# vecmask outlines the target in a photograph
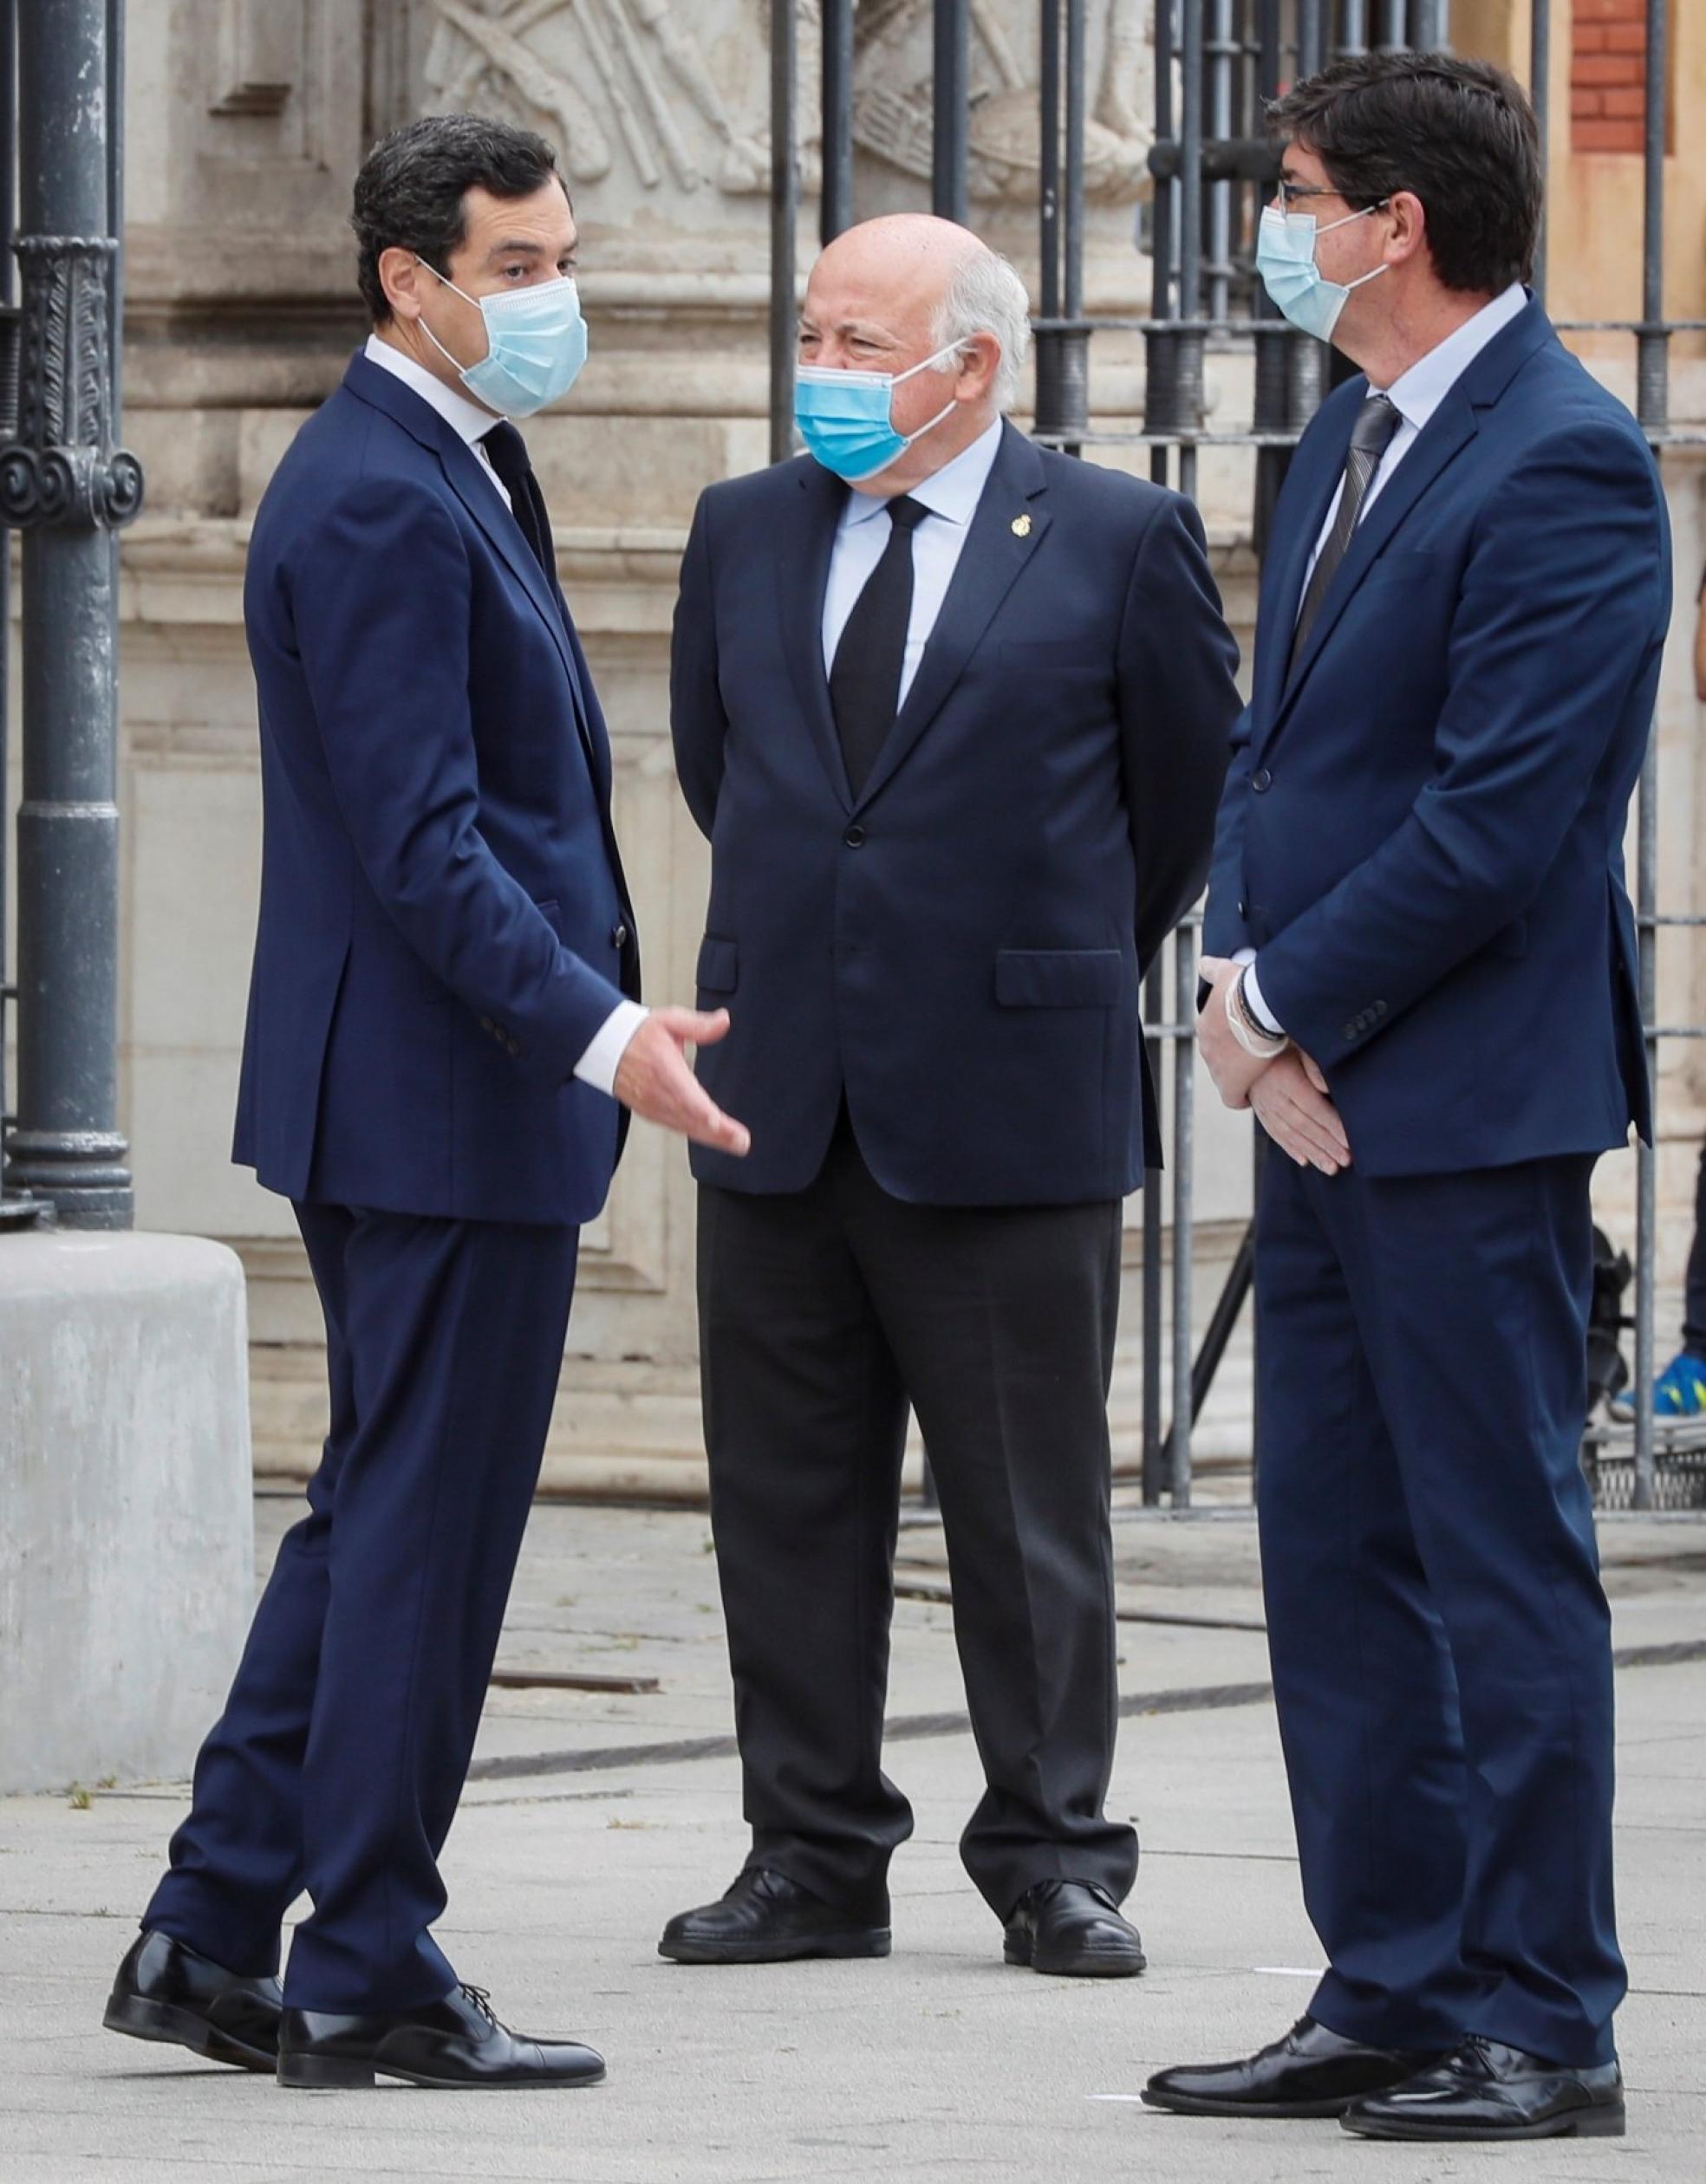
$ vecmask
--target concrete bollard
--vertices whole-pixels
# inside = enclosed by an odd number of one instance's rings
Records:
[[[0,1793],[64,1789],[74,1783],[184,1777],[222,1704],[252,1609],[254,1571],[244,1286],[239,1262],[225,1246],[195,1238],[127,1233],[32,1232],[0,1238]]]

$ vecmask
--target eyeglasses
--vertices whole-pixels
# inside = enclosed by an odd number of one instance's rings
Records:
[[[1282,177],[1275,184],[1274,194],[1284,210],[1290,211],[1303,200],[1319,198],[1341,198],[1342,193],[1330,187],[1301,184]],[[1352,209],[1371,210],[1385,204],[1387,199],[1372,200],[1368,205]],[[1348,198],[1342,198],[1348,204],[1354,202]]]

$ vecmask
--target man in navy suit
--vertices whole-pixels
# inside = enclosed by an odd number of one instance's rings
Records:
[[[586,353],[575,281],[576,226],[550,147],[530,133],[466,115],[418,122],[378,146],[357,179],[354,221],[374,333],[335,394],[296,435],[257,513],[244,607],[260,705],[264,806],[262,892],[235,1154],[294,1205],[326,1319],[332,1423],[305,1519],[284,1538],[225,1713],[198,1760],[192,1809],[111,1996],[107,2025],[309,2086],[371,2085],[376,2073],[433,2085],[561,2085],[602,2077],[590,2049],[515,2037],[458,1978],[428,1930],[446,1902],[436,1865],[465,1778],[557,1384],[580,1228],[604,1203],[629,1108],[739,1156],[746,1138],[696,1086],[681,1047],[717,1038],[726,1019],[641,1009],[635,925],[610,822],[610,742],[555,571],[549,517],[515,423],[567,391]],[[281,1918],[303,1890],[313,1900],[278,1986]]]
[[[1137,1933],[1117,1913],[1136,1870],[1135,1832],[1104,1812],[1117,1717],[1106,1406],[1121,1269],[1121,1199],[1159,1159],[1139,1027],[1139,975],[1202,882],[1235,699],[1234,659],[1194,510],[1175,494],[1032,445],[1004,420],[1027,343],[1026,297],[1016,274],[965,230],[935,219],[896,218],[855,227],[826,250],[811,276],[800,330],[798,417],[809,453],[702,496],[687,552],[675,627],[672,722],[683,794],[713,850],[700,1001],[733,1011],[730,1037],[700,1061],[706,1089],[753,1126],[750,1160],[697,1153],[701,1348],[707,1451],[752,1849],[727,1895],[670,1921],[662,1953],[693,1963],[888,1953],[888,1862],[912,1820],[880,1762],[899,1486],[909,1403],[931,1454],[952,1568],[955,1630],[986,1787],[961,1843],[966,1866],[1006,1931],[1006,1960],[1053,1973],[1129,1975],[1144,1965]]]
[[[1612,2019],[1626,1983],[1612,1920],[1612,1664],[1588,1492],[1579,1467],[1592,1259],[1589,1183],[1597,1154],[1651,1127],[1621,838],[1648,736],[1671,595],[1666,512],[1654,463],[1631,418],[1564,349],[1525,289],[1542,201],[1535,120],[1520,91],[1498,70],[1438,55],[1379,55],[1339,62],[1274,108],[1287,145],[1259,258],[1276,303],[1362,367],[1321,409],[1289,470],[1263,580],[1252,703],[1240,723],[1211,876],[1201,1050],[1228,1105],[1251,1105],[1280,1152],[1266,1163],[1257,1221],[1261,1541],[1273,1676],[1307,1908],[1330,1963],[1306,2015],[1280,2042],[1235,2064],[1163,2071],[1147,2090],[1156,2106],[1214,2114],[1334,2115],[1364,2135],[1452,2138],[1622,2133],[1625,2110]]]

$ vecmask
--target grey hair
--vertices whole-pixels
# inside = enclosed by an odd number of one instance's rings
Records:
[[[958,348],[979,334],[991,335],[999,344],[1000,357],[993,387],[997,408],[1004,413],[1013,407],[1030,348],[1029,296],[1019,274],[1007,259],[986,247],[965,259],[953,273],[939,308],[934,335],[940,348]],[[935,368],[945,372],[956,369],[954,357],[947,356]]]

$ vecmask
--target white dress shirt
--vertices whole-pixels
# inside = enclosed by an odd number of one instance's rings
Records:
[[[500,419],[374,333],[368,337],[364,354],[371,362],[391,373],[433,408],[470,446],[507,512],[512,509],[510,494],[491,464],[483,438]],[[574,1076],[613,1096],[617,1068],[632,1037],[650,1011],[624,998],[607,1018],[575,1066]]]
[[[1400,413],[1400,423],[1371,478],[1358,512],[1358,525],[1456,380],[1487,345],[1524,309],[1527,298],[1522,284],[1514,282],[1406,370],[1384,392]],[[1345,487],[1342,478],[1323,520],[1306,569],[1299,609],[1336,517]],[[1245,996],[1260,1022],[1277,1032],[1281,1029],[1261,998],[1258,971],[1252,967],[1245,982]],[[1254,965],[1253,951],[1240,950],[1236,959]]]
[[[1003,426],[999,419],[933,476],[908,490],[907,497],[929,511],[913,533],[914,585],[898,699],[903,704],[935,623],[999,449]],[[892,533],[887,499],[853,491],[843,511],[833,545],[821,621],[824,667],[827,677],[845,626]]]
[[[483,439],[500,420],[496,415],[435,375],[422,365],[375,333],[369,335],[364,351],[367,359],[393,374],[433,407],[470,446],[506,509],[511,507],[510,494],[493,468]]]

